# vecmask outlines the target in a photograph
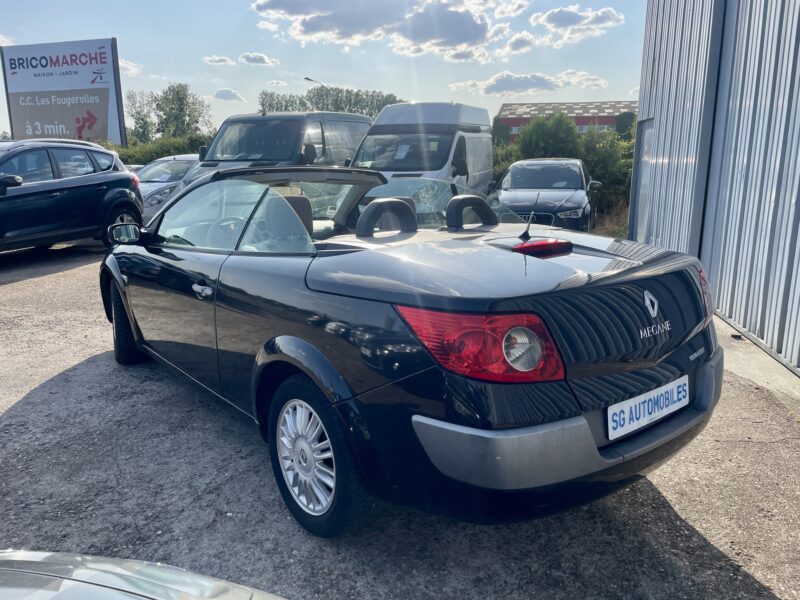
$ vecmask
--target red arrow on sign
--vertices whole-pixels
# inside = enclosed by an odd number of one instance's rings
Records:
[[[88,110],[86,111],[87,119],[86,123],[89,130],[93,129],[94,126],[97,122],[97,117],[90,111]]]

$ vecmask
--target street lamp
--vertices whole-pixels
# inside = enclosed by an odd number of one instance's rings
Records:
[[[306,81],[317,84],[328,90],[331,90],[328,86],[323,83],[306,76],[304,79]]]

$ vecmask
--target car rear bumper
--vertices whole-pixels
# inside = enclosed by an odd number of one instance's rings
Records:
[[[412,416],[413,428],[426,454],[438,471],[449,478],[482,488],[501,490],[518,490],[538,488],[581,479],[615,481],[642,471],[672,455],[703,430],[720,396],[723,370],[723,351],[719,347],[709,360],[698,369],[693,400],[689,406],[639,432],[614,443],[599,448],[585,416],[579,416],[541,425],[503,430],[485,430],[462,426],[419,415]]]

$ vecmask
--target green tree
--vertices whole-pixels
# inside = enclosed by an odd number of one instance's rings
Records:
[[[568,116],[559,113],[548,117],[535,117],[529,124],[522,128],[518,139],[519,151],[522,158],[551,158],[556,157],[569,158],[578,156],[579,144],[579,138],[575,124]]]
[[[128,136],[129,142],[147,143],[153,140],[156,132],[155,109],[155,101],[156,95],[152,92],[141,91],[137,92],[131,90],[126,93],[125,98],[125,105],[126,111],[134,126],[128,130]]]
[[[602,131],[591,130],[581,136],[580,141],[579,157],[583,160],[592,178],[599,181],[603,184],[597,195],[599,203],[598,210],[603,213],[610,213],[621,204],[627,205],[630,190],[632,161],[632,142],[623,140],[615,130],[609,129]]]
[[[0,140],[9,140],[11,139],[11,135],[6,131],[0,131]]]
[[[497,117],[493,118],[492,131],[493,145],[495,146],[508,144],[510,133],[510,127],[501,123]]]
[[[630,112],[623,112],[616,117],[615,128],[621,139],[626,140],[632,140],[635,131],[636,117],[635,113],[628,111]]]
[[[356,90],[347,88],[323,86],[317,86],[309,89],[305,94],[282,94],[266,90],[261,91],[258,98],[259,109],[262,114],[273,112],[300,111],[307,111],[314,110],[353,113],[375,117],[384,106],[402,101],[394,95],[372,90]]]
[[[192,134],[206,132],[212,128],[210,117],[210,107],[209,103],[193,92],[188,84],[172,84],[154,97],[154,111],[156,122],[156,133],[163,136],[172,137],[182,137]]]

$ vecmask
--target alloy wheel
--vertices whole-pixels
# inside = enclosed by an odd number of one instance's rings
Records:
[[[317,516],[324,514],[331,506],[335,491],[335,462],[330,439],[318,415],[307,403],[298,399],[292,399],[282,409],[278,419],[276,435],[280,467],[285,481],[294,499],[301,508],[310,514]]]

